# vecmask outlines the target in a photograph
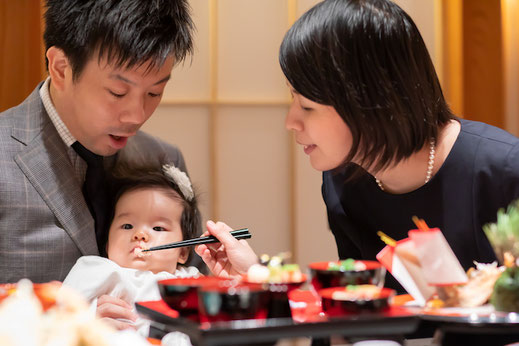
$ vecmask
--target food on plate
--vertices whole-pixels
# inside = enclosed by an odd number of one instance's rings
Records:
[[[285,283],[300,282],[304,280],[304,277],[298,265],[296,264],[285,264],[285,259],[291,255],[285,253],[270,258],[266,255],[262,255],[260,258],[261,264],[256,264],[250,267],[247,273],[247,281],[257,283]]]
[[[359,271],[366,270],[366,266],[363,262],[359,261],[355,261],[354,259],[350,258],[348,258],[348,259],[337,262],[338,261],[333,261],[328,263],[328,270],[339,271]]]
[[[332,298],[336,300],[369,300],[378,299],[382,290],[382,289],[374,285],[365,284],[363,285],[351,285],[347,286],[344,290],[338,290],[333,292]]]
[[[375,285],[367,284],[360,285],[349,285],[345,287],[334,287],[326,288],[316,291],[321,298],[321,304],[323,311],[326,315],[331,317],[351,314],[352,313],[357,314],[377,312],[389,309],[389,302],[395,294],[395,290],[388,288],[381,288]]]
[[[437,296],[430,300],[427,305],[429,307],[464,307],[468,308],[473,307],[477,307],[487,303],[492,294],[494,285],[499,277],[504,271],[504,267],[499,267],[495,261],[494,263],[489,264],[475,263],[476,268],[470,268],[467,272],[468,282],[462,285],[442,286],[437,286]],[[437,301],[437,299],[442,301],[443,305]]]
[[[86,345],[110,345],[109,341],[115,331],[91,314],[86,303],[82,297],[64,287],[60,290],[59,285],[51,283],[34,285],[28,280],[24,279],[17,283],[14,289],[10,290],[9,294],[0,304],[0,344],[5,345]],[[46,310],[41,303],[47,300],[53,295],[54,304]],[[38,291],[38,296],[34,293]]]

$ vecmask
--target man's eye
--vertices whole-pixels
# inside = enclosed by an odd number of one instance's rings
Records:
[[[117,98],[121,98],[125,96],[125,94],[120,94],[113,92],[114,91],[109,90],[110,94],[115,97]]]
[[[129,229],[133,229],[133,225],[129,224],[123,224],[122,227],[122,229],[129,230]]]
[[[153,227],[153,230],[159,232],[166,231],[166,229],[162,227],[158,226]]]

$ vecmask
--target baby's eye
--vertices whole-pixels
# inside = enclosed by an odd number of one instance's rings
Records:
[[[122,229],[129,230],[129,229],[133,229],[133,225],[129,224],[123,224],[122,227]]]
[[[157,226],[156,226],[152,228],[154,229],[152,230],[160,232],[165,231],[167,230],[163,227]]]

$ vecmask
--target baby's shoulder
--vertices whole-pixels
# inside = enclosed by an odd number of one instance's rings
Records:
[[[174,275],[175,277],[180,278],[198,276],[202,275],[198,269],[199,268],[197,268],[193,266],[183,267],[185,266],[179,266],[175,272]]]

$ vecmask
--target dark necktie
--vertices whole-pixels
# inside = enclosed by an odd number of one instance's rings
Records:
[[[91,214],[95,221],[95,227],[96,239],[98,246],[101,255],[105,255],[105,250],[107,230],[108,206],[106,188],[105,175],[103,163],[103,157],[92,153],[77,141],[72,144],[72,147],[76,152],[87,164],[87,169],[84,183],[82,189],[83,194]]]

